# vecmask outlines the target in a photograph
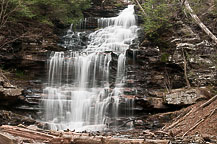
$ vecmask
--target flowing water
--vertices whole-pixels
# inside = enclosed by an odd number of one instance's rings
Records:
[[[104,18],[98,19],[98,24],[100,29],[94,32],[89,35],[89,41],[86,47],[82,47],[79,51],[76,49],[66,52],[53,52],[49,60],[48,74],[49,72],[48,84],[44,91],[44,95],[42,101],[45,110],[44,111],[45,115],[44,120],[49,126],[51,129],[58,130],[70,129],[78,131],[89,130],[95,131],[105,129],[108,125],[108,119],[112,117],[118,117],[118,113],[119,105],[125,78],[125,70],[126,51],[134,39],[137,38],[137,32],[138,28],[136,25],[136,21],[134,13],[134,5],[130,5],[125,9],[117,17],[109,18]],[[74,33],[70,29],[67,35],[64,43],[64,47],[69,47],[73,49],[75,40],[68,37]],[[110,75],[111,71],[111,64],[114,60],[116,56],[116,75],[112,80]],[[111,86],[111,81],[115,84]]]

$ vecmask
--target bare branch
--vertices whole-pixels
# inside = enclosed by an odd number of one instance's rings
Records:
[[[2,0],[1,5],[1,7],[0,18],[0,20],[3,14],[4,8],[4,6],[5,0]]]
[[[5,26],[8,21],[8,19],[10,16],[12,14],[18,10],[20,8],[21,2],[20,0],[18,2],[19,4],[15,6],[15,7],[10,10],[9,11],[10,7],[9,9],[10,4],[9,0],[2,0],[1,6],[0,17],[0,29],[1,29]]]
[[[191,8],[189,3],[188,0],[183,0],[182,2],[187,10],[189,11],[189,13],[191,16],[195,21],[207,35],[217,44],[217,39],[215,35],[206,27],[194,12],[192,8]]]
[[[14,42],[19,39],[27,36],[28,35],[27,31],[26,33],[24,33],[21,35],[13,39],[7,41],[7,40],[0,45],[0,49],[9,44],[13,42]]]

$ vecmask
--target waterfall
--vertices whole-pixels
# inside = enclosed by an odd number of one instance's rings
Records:
[[[124,84],[126,51],[129,47],[133,39],[137,38],[137,29],[133,5],[130,5],[125,9],[117,17],[109,18],[104,18],[98,19],[98,24],[101,29],[97,30],[89,35],[89,41],[85,49],[83,46],[80,50],[75,49],[65,52],[56,52],[52,53],[48,62],[49,68],[48,75],[48,83],[46,88],[44,89],[42,102],[44,106],[44,121],[49,125],[50,129],[59,130],[69,129],[78,131],[89,130],[95,131],[98,130],[102,130],[106,128],[107,114],[109,110],[113,113],[109,114],[114,117],[118,116],[118,112],[120,97],[122,94],[122,88]],[[110,86],[112,81],[110,77],[111,67],[111,62],[114,60],[113,55],[116,55],[117,59],[117,67],[115,80],[113,80],[115,84],[113,88]],[[66,40],[63,45],[64,47],[75,48],[72,46],[73,40],[69,38],[74,34],[70,28],[66,36]]]

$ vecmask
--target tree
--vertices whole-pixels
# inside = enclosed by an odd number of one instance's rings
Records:
[[[14,31],[13,35],[10,31],[13,30],[10,25],[15,25],[19,24],[22,25],[22,21],[23,19],[27,19],[36,21],[47,24],[52,25],[56,24],[56,22],[58,22],[62,24],[69,24],[78,22],[83,16],[83,10],[87,9],[90,5],[90,0],[0,0],[0,49],[4,48],[7,52],[8,50],[8,46],[15,41],[24,37],[28,37],[29,33],[25,31],[25,29],[21,30],[18,32]]]
[[[0,30],[4,27],[5,27],[5,26],[13,14],[18,13],[24,14],[24,15],[26,14],[30,14],[31,13],[29,9],[24,5],[23,6],[23,1],[21,0],[1,0],[0,3]],[[31,15],[27,15],[29,16]]]
[[[63,23],[73,23],[81,19],[83,15],[82,11],[90,7],[90,0],[1,0],[0,3],[0,29],[6,25],[10,18],[19,19],[22,17],[26,17],[33,18],[45,23],[52,24],[53,21],[57,19]]]
[[[142,16],[144,17],[144,29],[147,34],[152,34],[158,31],[158,30],[163,28],[164,29],[168,28],[170,26],[170,22],[169,22],[171,14],[172,16],[173,11],[172,7],[169,5],[167,1],[163,0],[147,0],[142,4],[140,4],[138,0],[134,0],[136,3],[140,8],[142,12]]]
[[[29,9],[24,3],[24,1],[20,0],[1,0],[0,3],[0,31],[8,29],[6,27],[8,22],[13,21],[13,16],[16,15],[28,17],[32,17],[33,15]],[[26,35],[26,33],[24,33],[22,34],[8,38],[9,37],[8,35],[3,38],[0,39],[0,49],[1,49],[7,45]]]
[[[50,24],[57,20],[65,24],[65,23],[69,24],[78,22],[83,16],[83,15],[82,11],[90,7],[90,0],[47,0],[30,0],[25,2],[32,8],[32,12],[36,15],[35,18],[43,22]]]

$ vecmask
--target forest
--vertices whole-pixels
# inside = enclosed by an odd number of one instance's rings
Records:
[[[217,143],[217,4],[217,0],[0,0],[0,144],[44,143],[57,144],[157,144]]]

